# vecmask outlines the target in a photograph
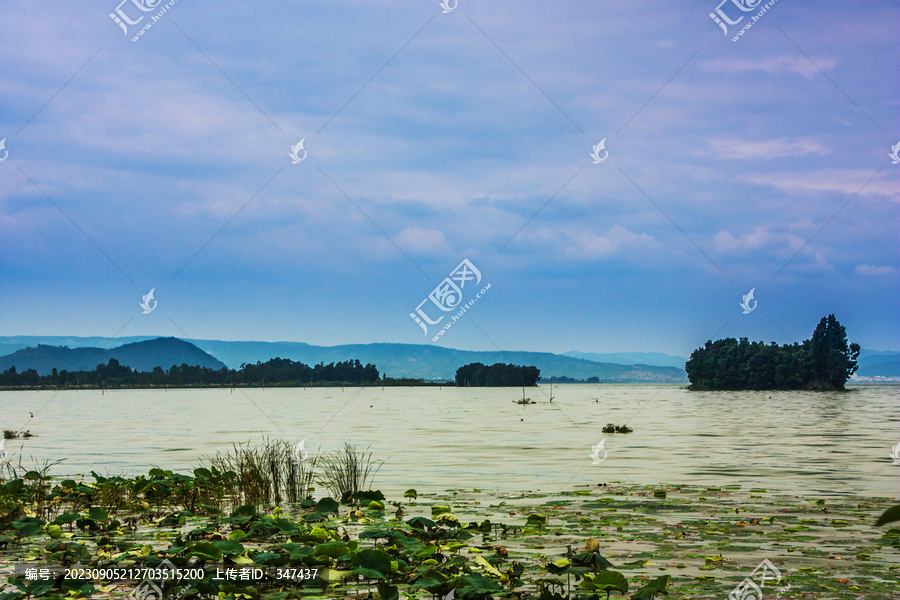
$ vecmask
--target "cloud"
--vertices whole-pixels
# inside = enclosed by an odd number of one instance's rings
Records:
[[[875,171],[868,169],[853,169],[832,168],[799,172],[786,172],[766,174],[758,174],[742,177],[742,179],[750,183],[773,186],[789,193],[800,191],[833,191],[864,196],[878,195],[886,197],[895,202],[900,201],[896,183],[886,178],[879,178],[871,179]]]
[[[863,264],[864,265],[858,265],[854,270],[855,273],[869,276],[877,276],[892,275],[897,273],[897,269],[889,266],[879,266]]]
[[[713,154],[721,158],[734,158],[738,159],[755,158],[797,157],[813,154],[824,155],[828,152],[822,144],[811,138],[801,138],[794,140],[782,138],[760,141],[752,141],[737,139],[723,139],[715,138],[710,141],[710,149]]]
[[[759,227],[752,232],[736,236],[725,230],[718,231],[714,236],[714,245],[716,252],[723,254],[738,251],[751,251],[787,249],[796,249],[803,245],[803,241],[800,237],[787,234],[770,232],[767,228]]]
[[[758,227],[752,232],[736,236],[723,229],[714,235],[714,246],[717,253],[734,257],[743,257],[755,262],[772,264],[776,261],[783,264],[786,259],[796,269],[806,272],[831,272],[835,269],[826,256],[826,249],[815,247],[811,244],[807,244],[805,239],[790,233],[775,232],[766,227]],[[805,260],[794,260],[798,250],[802,250],[801,255]]]
[[[705,66],[711,70],[739,72],[744,71],[762,71],[770,73],[794,72],[810,80],[821,71],[830,71],[835,65],[837,61],[827,58],[812,58],[815,64],[804,56],[782,55],[755,59],[719,59],[705,62]]]
[[[444,251],[449,249],[446,238],[441,231],[434,229],[425,229],[421,227],[407,227],[394,237],[394,241],[405,251],[409,251],[421,254],[433,254]]]
[[[652,235],[645,233],[637,234],[620,225],[614,225],[608,229],[605,234],[599,235],[587,230],[576,231],[562,230],[557,231],[544,229],[537,232],[531,238],[539,239],[556,247],[556,251],[568,258],[590,261],[604,259],[625,253],[633,254],[642,249],[650,249],[658,246]]]

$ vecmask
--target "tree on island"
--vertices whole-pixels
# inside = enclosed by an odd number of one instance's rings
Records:
[[[778,345],[774,342],[749,342],[747,338],[736,339],[730,338],[707,342],[705,346],[694,351],[685,366],[693,390],[748,390],[783,389],[843,390],[847,381],[856,371],[860,346],[855,343],[848,343],[846,331],[833,314],[821,319],[811,338],[800,343]]]
[[[471,363],[458,368],[455,379],[458,387],[504,387],[535,386],[540,376],[540,370],[534,366],[519,366],[510,364],[498,363],[488,366],[481,363]]]
[[[848,344],[848,340],[845,327],[838,322],[833,314],[821,319],[814,332],[809,344],[814,363],[814,368],[820,389],[844,389],[845,383],[858,369],[857,361],[860,351],[860,345],[855,343]]]

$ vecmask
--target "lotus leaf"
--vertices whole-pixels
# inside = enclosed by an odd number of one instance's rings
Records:
[[[413,517],[407,521],[407,524],[414,529],[421,529],[419,530],[429,529],[436,526],[436,524],[433,520],[423,517]]]
[[[350,553],[349,549],[345,543],[338,541],[330,541],[322,544],[318,544],[315,548],[314,554],[317,556],[326,556],[332,558],[337,558]]]
[[[876,526],[881,526],[885,524],[900,521],[900,505],[896,505],[886,510],[879,518],[876,523]]]
[[[222,556],[222,551],[219,547],[212,543],[206,542],[200,542],[189,547],[188,552],[189,556],[197,557],[205,561],[218,561]]]
[[[459,583],[456,589],[457,596],[461,598],[481,598],[486,597],[498,592],[502,591],[502,587],[497,583],[481,574],[474,573],[459,577]]]
[[[526,526],[541,528],[547,525],[547,519],[546,515],[534,513],[528,515],[526,522]]]
[[[388,584],[384,582],[380,582],[377,587],[380,597],[384,600],[399,600],[399,592],[397,587]]]
[[[323,514],[338,513],[340,504],[332,498],[326,497],[319,500],[315,505],[315,512]]]
[[[380,550],[370,549],[361,550],[354,554],[352,562],[356,567],[356,572],[365,577],[372,579],[384,579],[391,573],[391,557],[385,552]]]
[[[594,576],[586,575],[584,580],[581,585],[583,589],[606,592],[608,598],[612,591],[616,591],[622,594],[627,593],[629,585],[624,575],[615,571],[605,571]]]
[[[91,507],[88,512],[88,518],[94,521],[100,522],[104,521],[109,517],[108,512],[104,508],[100,507]]]
[[[237,555],[244,552],[244,546],[236,541],[226,540],[224,541],[216,541],[212,543],[221,551],[223,556]]]
[[[43,521],[33,517],[25,517],[22,519],[9,524],[24,536],[33,536],[42,532]]]

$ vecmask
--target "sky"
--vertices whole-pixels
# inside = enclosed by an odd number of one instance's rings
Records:
[[[169,336],[202,339],[296,341],[325,345],[383,342],[423,343],[471,350],[658,351],[685,356],[709,339],[731,336],[787,343],[808,338],[820,318],[833,312],[863,348],[900,350],[898,310],[898,165],[889,156],[900,139],[900,6],[890,2],[773,3],[726,1],[645,2],[327,1],[228,3],[92,0],[78,3],[6,3],[0,23],[0,269],[0,335]],[[733,22],[726,32],[709,16],[717,10]]]

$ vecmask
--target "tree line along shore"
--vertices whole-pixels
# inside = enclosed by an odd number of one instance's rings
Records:
[[[89,371],[58,371],[55,367],[49,375],[41,375],[33,368],[19,373],[14,366],[0,374],[0,388],[11,389],[114,389],[177,388],[286,387],[387,386],[431,386],[454,385],[454,382],[427,382],[422,379],[384,377],[373,364],[362,365],[358,359],[327,364],[321,363],[313,366],[283,358],[243,365],[238,369],[223,368],[219,369],[184,364],[164,370],[160,365],[149,371],[139,371],[121,364],[113,358]],[[457,382],[463,372],[465,385],[498,386],[513,385],[535,386],[539,377],[539,370],[535,367],[508,365],[498,363],[489,367],[477,363],[460,367],[457,373]]]

